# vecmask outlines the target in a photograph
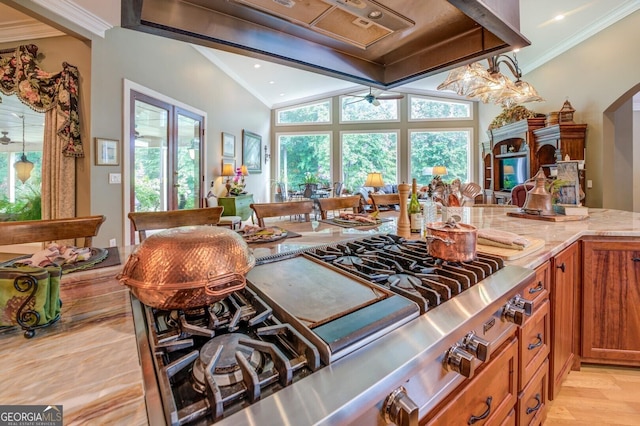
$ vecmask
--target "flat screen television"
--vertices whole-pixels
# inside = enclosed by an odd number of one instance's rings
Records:
[[[510,191],[517,185],[525,182],[528,177],[528,166],[526,156],[520,157],[512,157],[499,159],[498,165],[500,189],[503,191]]]

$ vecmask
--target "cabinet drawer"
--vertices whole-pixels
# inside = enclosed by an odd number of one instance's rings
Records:
[[[544,422],[546,415],[548,381],[548,367],[549,363],[546,359],[536,372],[529,383],[519,397],[517,405],[518,419],[518,425],[540,425]]]
[[[480,373],[475,376],[467,385],[453,392],[458,392],[448,404],[427,424],[444,426],[468,424],[481,425],[498,425],[503,423],[515,406],[517,399],[517,338],[515,337],[508,341],[504,345]]]
[[[517,424],[517,419],[516,410],[512,409],[502,423],[500,423],[500,426],[516,426]]]
[[[534,312],[532,316],[528,318],[526,322],[519,330],[519,390],[523,389],[531,379],[540,366],[547,358],[550,351],[550,303],[547,298]]]
[[[536,268],[536,273],[535,280],[524,289],[522,296],[525,299],[533,301],[534,310],[535,309],[542,304],[543,300],[547,299],[549,294],[550,276],[550,266],[549,262],[545,262],[545,263]]]

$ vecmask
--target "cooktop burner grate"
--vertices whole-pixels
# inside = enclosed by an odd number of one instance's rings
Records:
[[[478,283],[504,266],[501,258],[480,254],[471,262],[447,262],[429,255],[427,242],[419,240],[409,240],[393,235],[378,235],[367,238],[310,250],[305,253],[311,256],[373,283],[383,286],[417,303],[423,313]]]
[[[200,425],[209,424],[240,410],[252,403],[307,376],[321,367],[319,352],[316,347],[291,326],[278,320],[264,301],[249,289],[245,288],[212,305],[186,311],[179,310],[165,311],[145,307],[152,351],[166,418],[168,424],[181,424]]]

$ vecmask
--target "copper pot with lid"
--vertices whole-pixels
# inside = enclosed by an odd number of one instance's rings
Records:
[[[117,277],[121,282],[129,287],[131,291],[143,304],[160,309],[185,309],[205,306],[221,299],[246,286],[245,274],[255,265],[255,259],[244,240],[235,232],[225,228],[213,226],[185,226],[165,230],[152,235],[144,240],[130,256],[121,273]]]
[[[433,222],[426,225],[427,232],[426,237],[428,244],[428,255],[451,262],[467,262],[475,259],[477,252],[477,227],[470,225],[456,222],[453,218],[445,222]]]

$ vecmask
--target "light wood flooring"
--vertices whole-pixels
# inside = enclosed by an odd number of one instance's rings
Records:
[[[547,418],[544,426],[565,425],[587,425],[591,426],[620,425],[640,425],[640,368],[615,367],[609,366],[582,365],[580,371],[571,371],[564,382],[556,399],[549,403]]]

